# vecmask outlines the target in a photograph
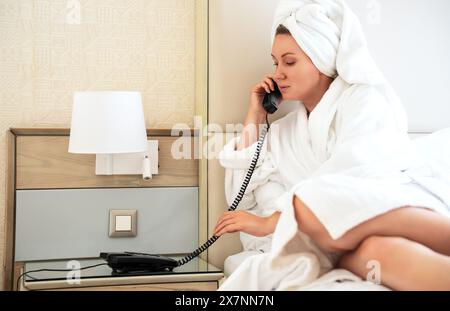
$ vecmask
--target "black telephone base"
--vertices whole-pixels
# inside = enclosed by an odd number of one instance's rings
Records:
[[[100,257],[106,260],[109,267],[113,270],[113,274],[117,275],[124,274],[130,275],[131,274],[142,274],[154,272],[170,272],[179,265],[176,260],[156,254],[136,253],[131,252],[115,253],[111,253],[101,252]]]

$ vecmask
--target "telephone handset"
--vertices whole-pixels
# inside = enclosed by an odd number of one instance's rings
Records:
[[[262,104],[264,108],[267,112],[268,114],[272,114],[277,111],[282,95],[279,89],[277,84],[274,82],[274,89],[275,90],[270,93],[266,93],[264,98]]]
[[[134,271],[141,272],[145,271],[147,272],[172,271],[172,269],[185,264],[198,256],[212,245],[219,237],[215,235],[211,237],[202,245],[194,251],[183,258],[177,261],[173,259],[154,254],[134,253],[127,252],[123,253],[101,253],[100,256],[106,260],[115,273],[129,273]],[[257,143],[256,150],[239,192],[233,202],[227,211],[233,211],[237,208],[245,193],[245,191],[250,181],[257,163],[265,137],[270,127],[266,114],[266,121],[267,127],[261,131],[260,137]],[[274,84],[275,90],[265,95],[262,104],[268,114],[273,114],[278,108],[282,95],[276,83]]]

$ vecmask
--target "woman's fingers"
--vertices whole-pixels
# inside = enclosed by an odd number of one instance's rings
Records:
[[[267,77],[265,81],[268,85],[269,84],[271,91],[274,91],[275,90],[274,85],[274,83],[272,79],[268,77],[268,79]]]
[[[261,81],[260,87],[264,89],[266,89],[264,90],[268,93],[270,93],[270,87],[267,82],[263,81],[262,83]]]
[[[224,215],[220,217],[215,227],[214,232],[216,232],[218,227],[219,226],[225,221],[234,217],[234,214],[228,213],[224,213]]]
[[[238,224],[234,223],[232,224],[226,225],[225,227],[216,234],[214,235],[219,236],[220,236],[224,234],[225,233],[232,233],[240,230]]]
[[[214,235],[218,235],[216,234],[222,230],[222,229],[228,225],[236,223],[235,222],[235,220],[231,218],[231,219],[224,220],[221,224],[216,227],[214,231]]]
[[[217,223],[213,232],[215,233],[223,227],[225,221],[228,221],[233,220],[231,221],[235,223],[237,222],[237,218],[244,213],[241,211],[226,211],[219,219]]]

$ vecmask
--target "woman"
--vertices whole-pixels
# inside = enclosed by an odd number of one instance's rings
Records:
[[[450,290],[450,199],[444,195],[450,192],[450,186],[423,174],[414,155],[414,149],[407,135],[406,118],[402,107],[392,90],[374,64],[367,50],[360,26],[356,18],[343,1],[338,0],[306,1],[285,1],[280,4],[275,17],[272,54],[276,71],[253,87],[244,131],[240,137],[230,142],[220,154],[221,163],[226,169],[226,198],[230,203],[240,187],[248,163],[236,162],[238,156],[249,158],[253,155],[257,133],[250,132],[265,121],[266,114],[261,104],[264,94],[274,90],[274,82],[280,87],[284,100],[300,100],[302,104],[299,109],[273,124],[279,130],[279,137],[275,139],[270,136],[264,143],[261,159],[239,208],[247,211],[226,212],[219,220],[214,231],[215,236],[238,231],[248,236],[271,238],[272,232],[277,243],[270,251],[279,254],[295,234],[279,224],[280,215],[289,214],[295,216],[296,229],[305,234],[329,257],[334,265],[349,270],[363,278],[368,274],[367,263],[374,259],[381,265],[381,283],[397,290],[442,289]],[[265,206],[263,212],[253,212],[258,205]]]

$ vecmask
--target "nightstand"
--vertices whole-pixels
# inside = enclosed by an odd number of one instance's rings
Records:
[[[24,278],[22,278],[19,286],[20,290],[73,290],[94,291],[98,290],[107,291],[112,291],[116,290],[123,291],[181,291],[185,290],[194,291],[212,291],[217,290],[219,283],[224,277],[223,272],[219,269],[197,257],[186,264],[176,268],[171,272],[162,272],[139,274],[114,275],[110,267],[106,265],[103,265],[80,271],[64,272],[45,271],[39,272],[31,272]],[[25,271],[29,271],[41,269],[74,269],[74,264],[78,267],[84,267],[99,264],[106,263],[106,261],[100,258],[92,259],[77,259],[45,261],[26,262],[23,269]],[[168,256],[177,260],[182,257]]]

